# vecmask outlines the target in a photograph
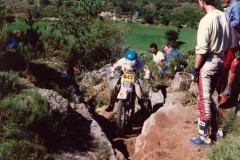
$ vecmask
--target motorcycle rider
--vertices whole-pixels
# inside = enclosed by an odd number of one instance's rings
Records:
[[[141,61],[139,60],[136,52],[132,50],[128,50],[130,51],[127,51],[124,58],[122,58],[115,63],[111,69],[111,72],[110,77],[113,78],[115,69],[120,68],[121,68],[121,75],[125,73],[134,73],[136,78],[137,77],[138,77],[139,72],[144,69],[145,73],[144,79],[149,79],[150,77],[150,71],[146,65]],[[120,88],[120,78],[117,83],[112,93],[110,101],[110,104],[106,110],[107,111],[112,111],[114,107],[115,101]],[[141,101],[142,93],[142,92],[138,79],[136,79],[134,84],[135,90],[135,92],[139,100]]]

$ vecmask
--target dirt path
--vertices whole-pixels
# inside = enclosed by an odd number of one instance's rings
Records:
[[[168,95],[166,104],[161,108],[147,120],[145,121],[141,135],[134,135],[128,138],[123,138],[115,139],[114,142],[122,144],[123,150],[126,149],[125,156],[128,155],[129,159],[136,160],[184,160],[203,160],[208,159],[204,155],[204,150],[207,148],[191,145],[188,139],[197,135],[197,116],[198,112],[194,106],[186,107],[182,107],[181,103],[184,98],[184,94],[180,93],[172,93]]]

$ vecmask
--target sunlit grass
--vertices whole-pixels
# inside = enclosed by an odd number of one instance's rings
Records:
[[[131,31],[128,36],[127,41],[128,46],[132,49],[137,51],[138,52],[148,52],[150,43],[155,42],[158,46],[160,51],[164,45],[166,41],[164,37],[165,36],[165,32],[170,29],[177,29],[173,27],[163,26],[155,26],[138,24],[134,23],[135,24],[130,24],[131,28]],[[188,28],[184,28],[180,30],[179,41],[185,42],[184,43],[180,48],[179,50],[183,53],[187,53],[188,50],[195,48],[196,42],[196,38],[197,30]]]

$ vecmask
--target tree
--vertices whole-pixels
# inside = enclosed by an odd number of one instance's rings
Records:
[[[172,30],[167,30],[165,33],[165,39],[169,42],[177,42],[177,41],[179,37],[179,32],[175,30],[171,29]]]
[[[5,6],[3,1],[1,0],[0,1],[0,30],[2,30],[2,28],[5,22]]]
[[[90,0],[79,0],[74,2],[73,6],[68,6],[62,13],[59,20],[54,28],[55,31],[59,32],[58,35],[62,35],[60,41],[65,41],[65,44],[71,42],[72,47],[67,49],[69,51],[64,53],[67,60],[70,66],[76,65],[78,63],[82,64],[88,67],[93,68],[97,67],[106,63],[112,58],[117,57],[112,55],[119,55],[122,51],[122,47],[125,41],[127,33],[127,29],[123,26],[119,27],[118,28],[119,24],[114,23],[106,18],[99,17],[99,13],[102,11],[105,4],[105,0],[98,0],[94,1]]]

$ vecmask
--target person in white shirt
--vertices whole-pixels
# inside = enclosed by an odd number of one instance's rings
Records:
[[[153,52],[153,60],[156,64],[158,69],[158,74],[161,75],[167,70],[167,67],[165,65],[165,58],[164,54],[160,51],[158,51],[158,47],[156,43],[151,43],[150,46],[150,50],[152,54]]]
[[[198,128],[198,136],[190,139],[190,142],[195,145],[209,146],[212,142],[216,140],[218,128],[217,115],[218,114],[216,105],[212,97],[218,83],[219,78],[223,70],[224,64],[224,55],[227,51],[228,47],[232,45],[232,40],[233,36],[231,27],[229,21],[228,17],[221,11],[216,8],[215,0],[198,0],[199,7],[207,13],[201,20],[199,24],[197,36],[197,43],[195,51],[196,55],[194,68],[192,74],[192,80],[198,84],[198,90],[197,107],[199,111]],[[211,128],[211,130],[208,129]]]

